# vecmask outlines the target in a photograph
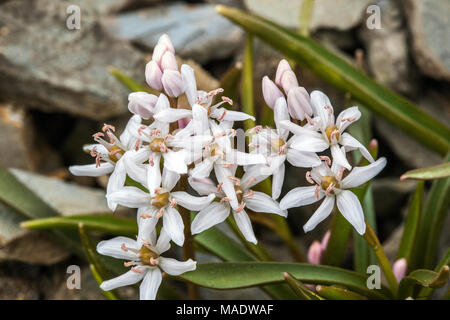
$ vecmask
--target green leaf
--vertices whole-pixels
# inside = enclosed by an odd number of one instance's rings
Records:
[[[348,289],[336,286],[331,286],[317,285],[316,288],[317,292],[323,297],[327,299],[334,300],[367,300],[367,297],[364,296],[355,292],[348,290]]]
[[[428,195],[419,227],[418,239],[416,247],[414,249],[413,266],[411,270],[419,268],[432,268],[435,261],[439,241],[448,211],[450,203],[450,197],[448,196],[450,192],[450,178],[445,178],[434,181]],[[450,152],[446,157],[445,161],[450,161]]]
[[[408,214],[404,226],[404,228],[397,256],[397,259],[405,258],[409,266],[411,262],[411,258],[413,253],[414,247],[416,240],[420,221],[423,203],[424,189],[424,181],[419,181],[416,187],[416,189],[410,203]]]
[[[439,288],[443,287],[447,283],[450,273],[450,269],[448,265],[442,267],[439,273],[430,270],[420,269],[413,271],[410,275],[406,276],[400,281],[399,290],[399,298],[404,299],[411,296],[415,285],[418,285],[427,288]]]
[[[78,224],[80,237],[82,245],[86,258],[90,265],[90,269],[99,286],[105,279],[109,279],[111,276],[106,267],[101,260],[87,232],[82,222]],[[121,300],[116,290],[108,291],[104,291],[100,289],[106,298],[110,300]]]
[[[286,272],[283,275],[286,281],[291,288],[301,301],[302,300],[324,300],[324,299],[311,290],[305,285],[303,283],[296,279],[290,274]]]
[[[84,215],[64,217],[55,217],[42,219],[30,220],[22,223],[21,226],[28,229],[41,230],[58,228],[56,229],[72,229],[77,228],[79,223],[82,223],[87,230],[93,231],[97,231],[112,235],[119,235],[134,238],[138,232],[136,220],[132,219],[116,217],[111,214],[106,214],[104,215]]]
[[[314,4],[314,0],[304,0],[301,5],[301,8],[299,18],[299,33],[305,37],[309,37],[309,27],[310,23],[313,13]]]
[[[437,120],[405,98],[382,86],[340,57],[312,39],[305,37],[258,16],[249,14],[237,9],[218,5],[216,11],[242,27],[248,32],[258,37],[311,71],[321,78],[344,92],[349,92],[353,97],[379,116],[385,119],[430,149],[444,155],[450,150],[450,131],[449,127]]]
[[[244,54],[244,60],[242,78],[242,88],[241,95],[242,109],[241,111],[250,115],[255,115],[254,102],[253,76],[253,38],[251,34],[247,34],[245,47]],[[245,130],[247,130],[255,126],[255,122],[250,119],[243,122]]]
[[[250,287],[284,282],[283,272],[287,272],[299,280],[305,283],[332,285],[334,284],[344,286],[351,290],[369,297],[377,299],[384,299],[392,297],[389,291],[384,285],[380,290],[371,290],[367,288],[366,281],[366,277],[358,273],[339,268],[327,266],[301,263],[261,262],[237,262],[233,263],[210,263],[198,265],[196,270],[191,272],[186,273],[180,276],[181,279],[189,281],[201,286],[216,289],[233,289]]]
[[[450,177],[450,162],[445,162],[445,163],[430,167],[413,170],[407,172],[400,177],[401,180],[411,179],[420,180],[431,180],[443,178]]]
[[[434,271],[437,272],[439,272],[444,266],[448,266],[450,263],[450,248],[448,249],[447,249],[446,253],[441,260],[437,266]],[[434,289],[432,288],[422,288],[418,294],[416,298],[417,299],[427,299],[432,294]]]
[[[111,74],[118,80],[127,88],[131,91],[134,92],[142,91],[147,93],[159,95],[159,92],[156,91],[147,86],[145,86],[137,82],[116,68],[112,67],[111,66],[108,70],[110,74]]]

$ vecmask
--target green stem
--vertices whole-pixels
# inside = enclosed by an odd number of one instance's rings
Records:
[[[363,236],[373,250],[382,269],[385,275],[392,292],[394,296],[397,296],[398,288],[398,283],[395,277],[388,259],[378,238],[376,234],[366,219],[366,231]]]

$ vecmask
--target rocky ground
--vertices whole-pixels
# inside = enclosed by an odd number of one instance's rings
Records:
[[[177,51],[179,62],[188,60],[195,65],[200,89],[208,90],[218,87],[218,80],[230,66],[242,58],[244,32],[215,13],[212,5],[219,3],[246,9],[293,29],[298,28],[298,17],[301,1],[281,0],[221,0],[199,1],[125,0],[0,0],[0,165],[14,168],[13,173],[64,215],[108,212],[104,197],[105,179],[73,177],[67,171],[68,165],[92,162],[91,157],[80,150],[83,144],[91,142],[91,136],[105,121],[122,128],[129,116],[127,108],[127,91],[107,70],[116,67],[135,79],[144,83],[144,67],[160,34],[169,33]],[[351,60],[359,48],[363,51],[365,70],[379,82],[406,96],[442,121],[450,125],[450,2],[445,0],[406,0],[402,1],[374,0],[342,0],[336,8],[334,0],[317,1],[311,24],[312,37]],[[0,203],[0,299],[101,299],[102,295],[86,265],[42,233],[24,231],[18,225],[24,218]],[[426,149],[385,121],[374,116],[373,131],[380,144],[380,153],[388,158],[388,166],[373,185],[378,225],[381,237],[391,257],[395,255],[401,223],[414,183],[399,181],[399,176],[407,170],[440,163],[440,157]],[[255,42],[255,73],[256,105],[263,108],[260,80],[265,75],[273,76],[281,54],[259,41]],[[319,89],[327,93],[337,108],[345,103],[344,95],[298,66],[296,71],[303,86],[308,90]],[[326,224],[321,224],[315,233],[304,235],[300,227],[310,215],[312,208],[294,210],[288,219],[298,240],[305,247],[326,230]],[[262,228],[257,228],[258,236],[279,260],[289,261],[290,257],[277,238]],[[72,264],[82,265],[83,285],[81,290],[68,290],[66,286],[66,267]],[[248,289],[232,293],[203,291],[204,298],[264,298],[260,291]],[[66,26],[66,9],[71,3],[81,7],[81,30],[68,30]],[[366,25],[368,5],[376,3],[381,11],[381,30],[369,30]],[[286,189],[298,186],[296,175],[305,173],[291,168]],[[447,220],[443,249],[450,243]],[[122,292],[125,297],[133,297],[133,288]],[[124,210],[118,214],[134,214]]]

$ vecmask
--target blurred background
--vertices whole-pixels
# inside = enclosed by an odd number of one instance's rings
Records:
[[[12,173],[53,207],[65,215],[109,212],[103,195],[107,178],[72,177],[66,168],[70,165],[92,163],[92,158],[82,151],[82,144],[92,143],[92,135],[106,122],[117,126],[120,132],[130,115],[127,108],[128,90],[107,71],[114,67],[144,84],[144,68],[160,35],[165,32],[171,37],[180,63],[188,63],[195,68],[199,89],[210,90],[219,87],[221,78],[229,68],[241,61],[245,40],[245,32],[214,12],[214,4],[234,6],[263,16],[293,30],[298,30],[301,0],[222,0],[200,1],[126,0],[0,0],[0,166],[12,168]],[[310,26],[311,37],[354,63],[355,52],[362,52],[361,67],[380,83],[407,97],[446,124],[450,124],[450,6],[449,0],[316,0]],[[18,226],[24,218],[0,203],[0,299],[104,299],[86,264],[73,256],[43,233],[25,231]],[[398,180],[406,170],[438,164],[442,161],[439,155],[432,153],[388,123],[373,116],[370,123],[373,135],[379,142],[381,155],[388,158],[388,166],[372,184],[379,236],[390,258],[394,259],[409,198],[415,187],[415,182]],[[255,38],[254,49],[254,71],[255,105],[258,114],[266,107],[262,98],[261,80],[264,75],[273,78],[279,61],[284,56]],[[305,249],[314,240],[320,240],[327,229],[327,222],[320,224],[313,233],[304,234],[302,227],[316,207],[310,206],[303,209],[290,210],[289,223],[295,236]],[[349,102],[344,95],[306,70],[296,65],[295,70],[301,85],[309,91],[318,89],[328,94],[337,112]],[[290,261],[291,257],[282,242],[270,230],[255,225],[258,239],[281,261]],[[246,289],[235,292],[201,291],[204,298],[262,299],[267,297],[255,289]],[[81,265],[82,277],[82,290],[68,290],[66,286],[66,267],[72,264]],[[285,192],[304,183],[304,170],[290,167],[286,174]],[[380,7],[381,29],[368,29],[366,22],[370,15],[366,10],[371,3]],[[66,23],[69,16],[67,9],[71,4],[80,7],[80,28],[71,30]],[[449,224],[447,219],[441,249],[448,248],[450,241]],[[345,265],[352,266],[351,247]],[[119,215],[135,215],[121,208]],[[123,293],[133,298],[133,288]],[[201,255],[198,260],[205,261],[210,257]]]

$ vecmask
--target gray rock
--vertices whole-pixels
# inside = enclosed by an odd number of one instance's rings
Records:
[[[145,61],[140,53],[125,42],[115,39],[105,32],[91,11],[81,9],[81,28],[77,30],[69,30],[65,24],[68,16],[66,12],[67,4],[59,1],[51,0],[17,0],[2,4],[0,12],[0,72],[0,94],[2,98],[29,107],[34,107],[46,111],[66,112],[95,119],[106,118],[127,112],[127,91],[108,71],[109,66],[117,67],[139,81],[143,81]]]
[[[448,22],[450,14],[450,2],[446,0],[408,0],[404,2],[410,29],[412,34],[413,50],[415,61],[423,73],[433,78],[450,81],[450,26]]]
[[[314,6],[313,13],[310,24],[310,30],[313,31],[323,28],[328,28],[340,30],[347,30],[353,28],[361,22],[364,14],[368,6],[373,0],[322,0],[314,2]],[[302,1],[282,0],[243,0],[249,10],[255,13],[286,27],[299,29],[299,17]]]
[[[130,40],[139,45],[152,49],[162,33],[166,33],[170,36],[178,55],[187,58],[191,58],[200,63],[204,63],[213,59],[219,59],[231,56],[239,46],[243,35],[243,31],[239,27],[235,26],[225,18],[216,13],[213,6],[208,4],[200,4],[190,5],[179,3],[169,5],[123,13],[115,17],[104,19],[103,24],[110,33],[122,39]]]
[[[378,2],[380,9],[382,29],[369,29],[363,24],[360,28],[360,38],[366,46],[367,54],[367,59],[370,71],[376,80],[380,83],[402,92],[411,92],[414,86],[411,82],[414,77],[412,73],[408,44],[408,34],[405,25],[404,17],[399,2],[382,0],[383,1]]]

